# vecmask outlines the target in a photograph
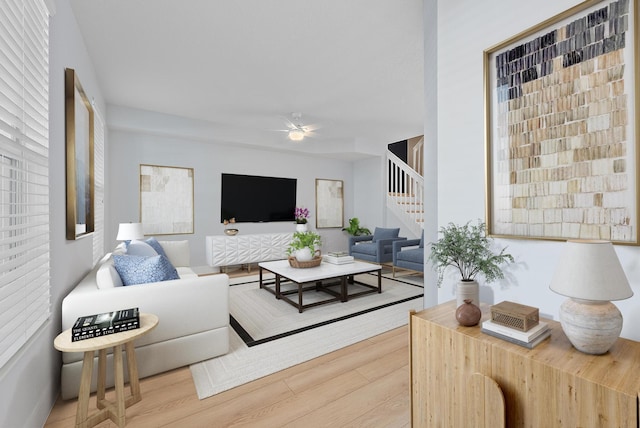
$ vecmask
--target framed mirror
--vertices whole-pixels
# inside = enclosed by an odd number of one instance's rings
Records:
[[[77,75],[73,69],[67,68],[65,72],[65,107],[66,157],[66,239],[74,240],[94,231],[94,111],[81,85]]]

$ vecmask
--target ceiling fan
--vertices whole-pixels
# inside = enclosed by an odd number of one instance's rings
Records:
[[[291,119],[285,117],[286,123],[288,129],[282,131],[288,132],[288,138],[292,141],[297,142],[302,141],[306,137],[310,137],[314,135],[313,131],[314,131],[318,128],[315,126],[308,126],[303,124],[302,119],[302,113],[298,112],[291,113]]]

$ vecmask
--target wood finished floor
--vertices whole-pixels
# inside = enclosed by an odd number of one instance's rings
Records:
[[[198,399],[189,367],[185,367],[140,380],[143,400],[126,410],[127,427],[306,427],[379,427],[390,428],[410,426],[410,394],[408,340],[408,331],[406,326],[369,339],[203,400]],[[74,426],[77,401],[58,399],[44,427],[53,428]],[[117,426],[110,421],[105,421],[97,426],[103,428]],[[90,403],[90,409],[95,409],[95,393]]]

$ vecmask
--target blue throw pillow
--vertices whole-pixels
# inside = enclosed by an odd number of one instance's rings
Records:
[[[373,237],[372,240],[375,241],[386,239],[397,238],[399,234],[399,228],[380,228],[376,227],[374,231]]]
[[[168,258],[163,248],[159,242],[153,237],[149,237],[145,242],[151,246],[156,252],[158,254]]]
[[[148,283],[179,279],[179,276],[176,270],[166,257],[159,255],[149,257],[129,255],[113,255],[114,265],[124,285],[131,285]]]

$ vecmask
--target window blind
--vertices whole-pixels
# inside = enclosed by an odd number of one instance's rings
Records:
[[[50,316],[49,266],[49,176],[48,166],[49,112],[49,18],[44,1],[2,0],[0,4],[0,216],[1,228],[0,251],[0,367],[4,366],[11,357],[19,350]]]
[[[94,222],[93,245],[93,261],[95,265],[105,254],[104,243],[104,147],[105,138],[104,125],[104,121],[100,112],[93,105],[94,113]]]

